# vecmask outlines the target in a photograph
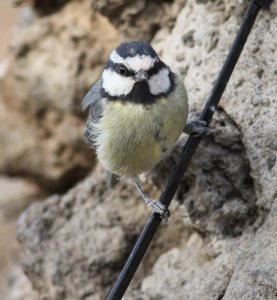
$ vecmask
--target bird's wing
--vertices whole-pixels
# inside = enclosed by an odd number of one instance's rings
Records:
[[[90,108],[88,119],[88,121],[92,121],[95,123],[97,123],[102,115],[103,110],[102,103],[101,99],[102,100],[100,91],[101,87],[101,80],[99,79],[92,87],[88,92],[84,98],[82,102],[82,110],[84,111],[88,108]]]
[[[89,108],[89,112],[87,122],[87,127],[85,128],[84,135],[86,139],[86,141],[90,143],[94,141],[93,140],[94,134],[92,125],[99,122],[100,117],[101,118],[103,111],[102,100],[100,91],[101,87],[101,80],[98,80],[87,93],[82,102],[82,110],[84,111],[88,108]]]
[[[110,189],[114,187],[120,180],[120,177],[119,176],[112,173],[113,172],[108,171],[107,175],[107,179],[106,180],[108,188],[110,188]]]
[[[82,102],[82,111],[85,111],[89,106],[93,106],[94,104],[95,103],[101,100],[101,96],[100,92],[101,88],[101,79],[99,79],[92,87],[87,93],[84,98]]]

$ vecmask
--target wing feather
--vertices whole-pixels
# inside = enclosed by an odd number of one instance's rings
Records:
[[[89,106],[93,106],[94,104],[95,103],[101,100],[101,96],[100,92],[101,88],[101,80],[99,79],[92,87],[87,93],[84,98],[82,102],[82,111],[85,111]]]
[[[101,89],[101,80],[98,80],[87,93],[82,102],[82,110],[84,111],[89,108],[89,112],[87,121],[87,125],[84,131],[84,135],[86,140],[89,144],[93,144],[95,136],[95,134],[93,131],[93,124],[94,124],[98,123],[102,115],[103,111],[102,100],[100,91]]]

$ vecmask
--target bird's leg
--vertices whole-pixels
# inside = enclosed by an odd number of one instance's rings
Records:
[[[170,216],[169,210],[159,201],[155,201],[149,198],[142,188],[138,180],[135,180],[134,184],[137,190],[142,197],[145,203],[151,212],[151,213],[156,214],[157,214],[162,218],[163,218],[167,221],[169,216]]]
[[[188,134],[194,134],[197,136],[201,136],[206,135],[208,131],[207,122],[202,120],[195,120],[186,124],[185,127],[184,132]]]

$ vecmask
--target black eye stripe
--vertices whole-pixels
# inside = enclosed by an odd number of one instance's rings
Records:
[[[150,77],[157,74],[161,69],[166,67],[166,66],[163,62],[159,60],[159,61],[156,62],[154,66],[147,71],[147,72],[149,76]]]
[[[122,76],[128,77],[130,76],[134,76],[134,72],[126,67],[126,66],[122,64],[118,64],[116,62],[113,67],[113,68],[116,72]]]
[[[114,70],[114,71],[122,76],[128,77],[135,76],[135,72],[132,70],[128,68],[123,64],[117,63],[112,62],[114,61],[109,60],[105,66],[105,69],[109,69]],[[157,60],[159,61],[155,62],[154,66],[147,71],[147,73],[149,76],[150,77],[157,74],[161,69],[166,67],[165,63],[161,62],[163,61]],[[120,70],[122,67],[126,69],[126,73],[124,74],[121,73]]]
[[[110,60],[106,63],[105,68],[105,69],[109,69],[113,70],[120,75],[123,76],[128,77],[133,76],[136,74],[133,71],[128,68],[123,64],[118,63],[114,63],[114,62]],[[126,72],[124,74],[122,71],[124,68]]]

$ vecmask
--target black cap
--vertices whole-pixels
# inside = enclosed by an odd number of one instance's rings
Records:
[[[146,55],[150,56],[154,58],[157,57],[157,53],[155,51],[151,46],[151,45],[145,42],[139,41],[132,41],[130,42],[125,42],[121,44],[115,49],[118,54],[123,58],[130,57]]]

